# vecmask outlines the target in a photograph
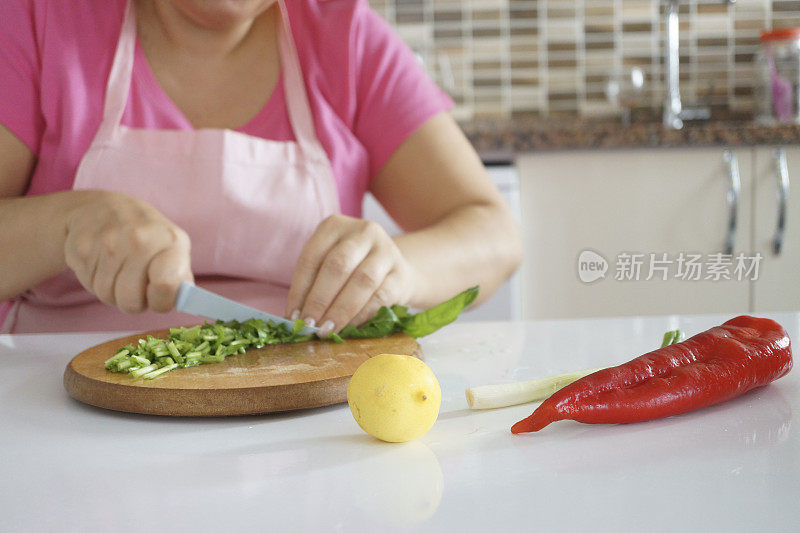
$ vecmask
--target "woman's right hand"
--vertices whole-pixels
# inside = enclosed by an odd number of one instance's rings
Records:
[[[182,281],[193,281],[190,260],[190,239],[185,232],[148,203],[128,195],[107,191],[92,191],[92,201],[83,202],[68,214],[64,253],[67,265],[72,269],[83,286],[105,303],[116,307],[128,314],[139,313],[148,309],[159,312],[166,312],[172,309],[178,289]]]

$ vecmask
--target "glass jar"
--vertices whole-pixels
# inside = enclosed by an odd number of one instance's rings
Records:
[[[766,124],[787,123],[800,123],[800,27],[770,30],[762,32],[760,39],[761,47],[755,58],[757,81],[754,93],[756,116],[758,122]]]

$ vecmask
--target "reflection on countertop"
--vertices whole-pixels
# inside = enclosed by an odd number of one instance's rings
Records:
[[[618,117],[582,118],[572,116],[554,117],[523,116],[508,118],[483,118],[460,123],[461,127],[478,152],[487,157],[493,157],[546,150],[581,149],[639,148],[779,145],[800,144],[800,124],[774,125],[758,124],[745,115],[727,114],[714,116],[709,121],[687,122],[682,130],[671,130],[664,127],[658,116],[635,116],[630,125],[624,125]]]

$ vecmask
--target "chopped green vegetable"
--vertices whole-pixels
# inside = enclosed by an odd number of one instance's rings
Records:
[[[119,351],[105,362],[105,368],[108,369],[115,365],[122,359],[130,353],[128,349],[122,349]]]
[[[178,367],[178,364],[170,364],[159,369],[146,374],[142,376],[145,379],[152,379],[162,374],[172,370]]]
[[[130,372],[133,377],[140,377],[150,372],[158,369],[160,365],[152,364],[144,367],[137,367],[137,369]],[[124,371],[126,367],[121,367],[121,365],[117,367],[121,369],[116,371]]]
[[[105,368],[113,372],[125,372],[136,378],[152,379],[176,368],[186,368],[203,364],[222,362],[227,356],[245,352],[250,347],[260,348],[267,345],[302,342],[312,339],[312,335],[299,335],[305,326],[304,320],[296,320],[290,329],[285,325],[259,319],[251,319],[244,322],[235,321],[208,323],[187,328],[171,328],[166,339],[159,339],[149,335],[133,344],[126,345],[105,362]],[[417,314],[409,313],[405,306],[382,307],[370,321],[359,327],[347,326],[339,334],[331,333],[325,339],[338,343],[344,342],[345,338],[368,338],[383,337],[400,331],[414,337],[424,336],[455,320],[461,311],[474,301],[478,293],[478,287],[473,287],[451,299],[430,309]]]
[[[256,319],[252,319],[245,322],[236,321],[209,323],[189,328],[171,328],[167,339],[158,339],[150,336],[123,347],[112,357],[105,362],[105,367],[112,372],[127,372],[133,377],[151,379],[176,368],[185,368],[207,363],[222,362],[227,356],[244,352],[247,347],[259,348],[269,344],[291,343],[308,340],[312,337],[298,335],[305,325],[301,319],[295,323],[291,330],[284,325]]]

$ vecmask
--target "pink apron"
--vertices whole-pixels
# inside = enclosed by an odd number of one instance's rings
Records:
[[[147,201],[188,233],[192,242],[191,261],[197,284],[273,314],[282,314],[295,263],[305,243],[324,218],[339,211],[338,197],[328,157],[317,139],[300,66],[283,0],[279,0],[283,23],[278,33],[288,112],[297,143],[261,139],[230,130],[141,130],[120,125],[130,86],[136,36],[134,1],[129,0],[107,87],[103,119],[96,136],[78,168],[73,190],[101,189],[121,192]],[[48,280],[16,299],[0,331],[7,333],[114,330],[141,330],[202,322],[200,318],[175,312],[128,315],[99,301],[81,286],[71,269]]]

